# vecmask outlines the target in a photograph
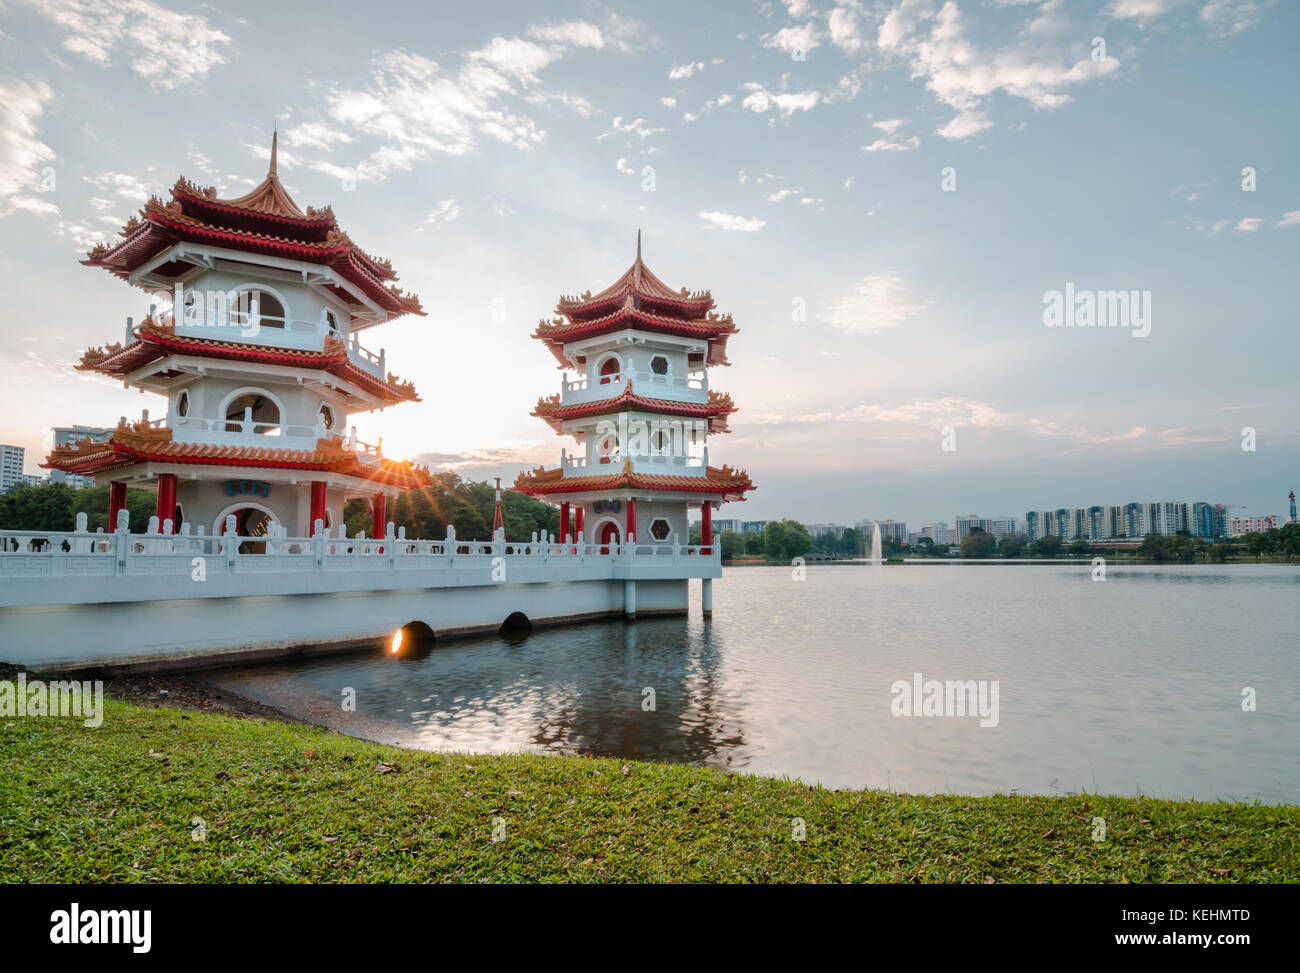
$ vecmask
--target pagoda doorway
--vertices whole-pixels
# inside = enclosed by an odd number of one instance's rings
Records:
[[[260,538],[266,536],[275,519],[271,511],[261,506],[249,504],[239,507],[232,507],[221,513],[214,528],[214,533],[221,535],[226,534],[226,518],[233,515],[235,519],[237,537]],[[266,545],[264,541],[256,540],[245,540],[240,543],[239,554],[266,554]]]
[[[600,546],[599,554],[609,554],[619,543],[619,530],[617,522],[613,520],[607,520],[597,527],[597,542]]]

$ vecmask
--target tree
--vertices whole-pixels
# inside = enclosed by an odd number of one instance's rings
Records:
[[[733,559],[745,553],[745,540],[741,534],[733,530],[726,529],[721,532],[719,543],[723,559]]]
[[[39,485],[20,487],[8,495],[0,496],[0,529],[38,531],[69,531],[74,529],[76,513],[87,513],[87,526],[91,533],[102,527],[109,533],[116,527],[109,524],[110,485],[104,484],[78,490],[64,483],[44,483]],[[147,528],[149,520],[156,512],[156,493],[141,489],[127,489],[126,497],[130,531],[142,534]]]
[[[862,541],[862,535],[854,528],[846,528],[837,545],[837,551],[841,556],[856,557],[861,553]]]
[[[1078,556],[1087,555],[1092,553],[1092,546],[1089,540],[1082,538],[1078,538],[1071,543],[1068,549],[1070,554]]]
[[[1039,539],[1032,544],[1034,554],[1043,557],[1054,557],[1060,553],[1063,545],[1060,537],[1048,535]]]
[[[1029,537],[1023,533],[1013,533],[1002,538],[1000,545],[1001,556],[1009,558],[1018,557],[1022,555],[1030,544]]]
[[[764,554],[765,542],[765,534],[760,532],[751,532],[744,535],[745,539],[745,554],[753,556],[760,556]]]
[[[960,548],[960,553],[963,558],[989,558],[995,555],[997,547],[997,541],[993,534],[987,532],[980,528],[974,528],[963,538]]]

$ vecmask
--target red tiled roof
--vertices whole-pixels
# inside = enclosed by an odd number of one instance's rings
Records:
[[[327,338],[322,352],[280,348],[271,346],[176,335],[174,328],[161,325],[147,318],[136,330],[137,339],[126,346],[118,344],[87,350],[77,368],[121,377],[148,363],[172,354],[190,354],[206,358],[290,365],[323,370],[353,383],[391,403],[406,401],[420,401],[413,385],[399,380],[391,373],[382,381],[354,365],[348,358],[346,346],[339,339]]]
[[[531,415],[545,419],[558,433],[564,421],[630,410],[709,419],[709,433],[729,433],[725,417],[736,411],[730,396],[710,390],[707,403],[694,403],[646,397],[636,394],[630,379],[619,395],[603,400],[567,406],[562,405],[558,394],[540,399]]]
[[[271,167],[265,180],[249,193],[236,199],[219,199],[212,188],[203,189],[181,177],[173,188],[168,203],[154,197],[121,228],[122,241],[111,246],[102,243],[92,249],[83,263],[106,268],[124,280],[142,264],[176,242],[185,241],[214,244],[266,255],[284,256],[329,266],[362,290],[392,317],[408,313],[423,314],[419,299],[390,283],[397,279],[389,263],[361,251],[339,227],[330,208],[300,210],[277,179],[274,143]]]
[[[635,473],[630,460],[625,462],[621,470],[608,474],[573,477],[564,477],[562,467],[549,470],[538,467],[532,471],[519,474],[514,485],[516,490],[535,497],[543,497],[554,494],[567,494],[597,490],[618,490],[637,489],[651,491],[668,491],[719,495],[726,501],[744,501],[744,492],[754,489],[747,473],[728,467],[708,467],[705,476]]]
[[[107,441],[96,442],[88,438],[74,444],[57,448],[49,454],[42,467],[90,475],[150,461],[212,466],[252,467],[330,472],[406,489],[432,485],[428,470],[406,462],[380,458],[377,463],[366,462],[365,454],[346,449],[340,437],[319,440],[315,451],[174,442],[171,429],[135,423],[119,425]]]
[[[533,336],[545,342],[562,366],[568,363],[562,350],[566,343],[628,328],[705,339],[709,348],[706,365],[728,365],[725,354],[727,338],[739,332],[730,315],[719,315],[715,313],[695,318],[675,317],[641,309],[626,302],[623,307],[601,317],[585,320],[567,320],[540,321]]]

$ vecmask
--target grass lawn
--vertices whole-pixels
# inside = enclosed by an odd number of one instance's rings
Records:
[[[91,730],[72,720],[22,719],[0,722],[0,881],[80,882],[517,881],[1275,882],[1300,880],[1300,808],[1083,796],[1078,798],[915,796],[866,791],[830,791],[787,782],[683,766],[579,758],[421,754],[368,743],[308,728],[224,715],[107,702],[103,727]],[[1105,841],[1092,841],[1095,817],[1105,818]],[[795,818],[805,821],[806,840],[791,839]]]

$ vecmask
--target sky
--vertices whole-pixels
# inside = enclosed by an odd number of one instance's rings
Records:
[[[162,400],[71,369],[85,348],[120,339],[125,318],[145,316],[149,295],[77,260],[180,175],[236,197],[264,178],[273,128],[279,131],[279,175],[301,207],[332,205],[342,227],[368,252],[386,257],[428,311],[364,333],[424,401],[355,417],[359,438],[476,480],[557,461],[565,440],[529,411],[562,380],[551,354],[529,335],[562,295],[604,288],[632,263],[639,228],[646,262],[672,288],[708,289],[740,329],[709,381],[738,404],[729,435],[710,438],[710,462],[747,469],[758,489],[717,516],[849,523],[864,518],[925,522],[1137,500],[1203,500],[1233,504],[1235,515],[1285,514],[1285,494],[1300,486],[1295,279],[1300,256],[1300,4],[1262,0],[993,0],[812,3],[188,3],[148,0],[0,0],[0,274],[10,303],[0,355],[0,441],[25,446],[34,473],[57,424],[111,425],[119,415],[162,414]],[[1133,318],[1112,327],[1048,327],[1053,301],[1068,288],[1079,309],[1100,292],[1134,291]]]

